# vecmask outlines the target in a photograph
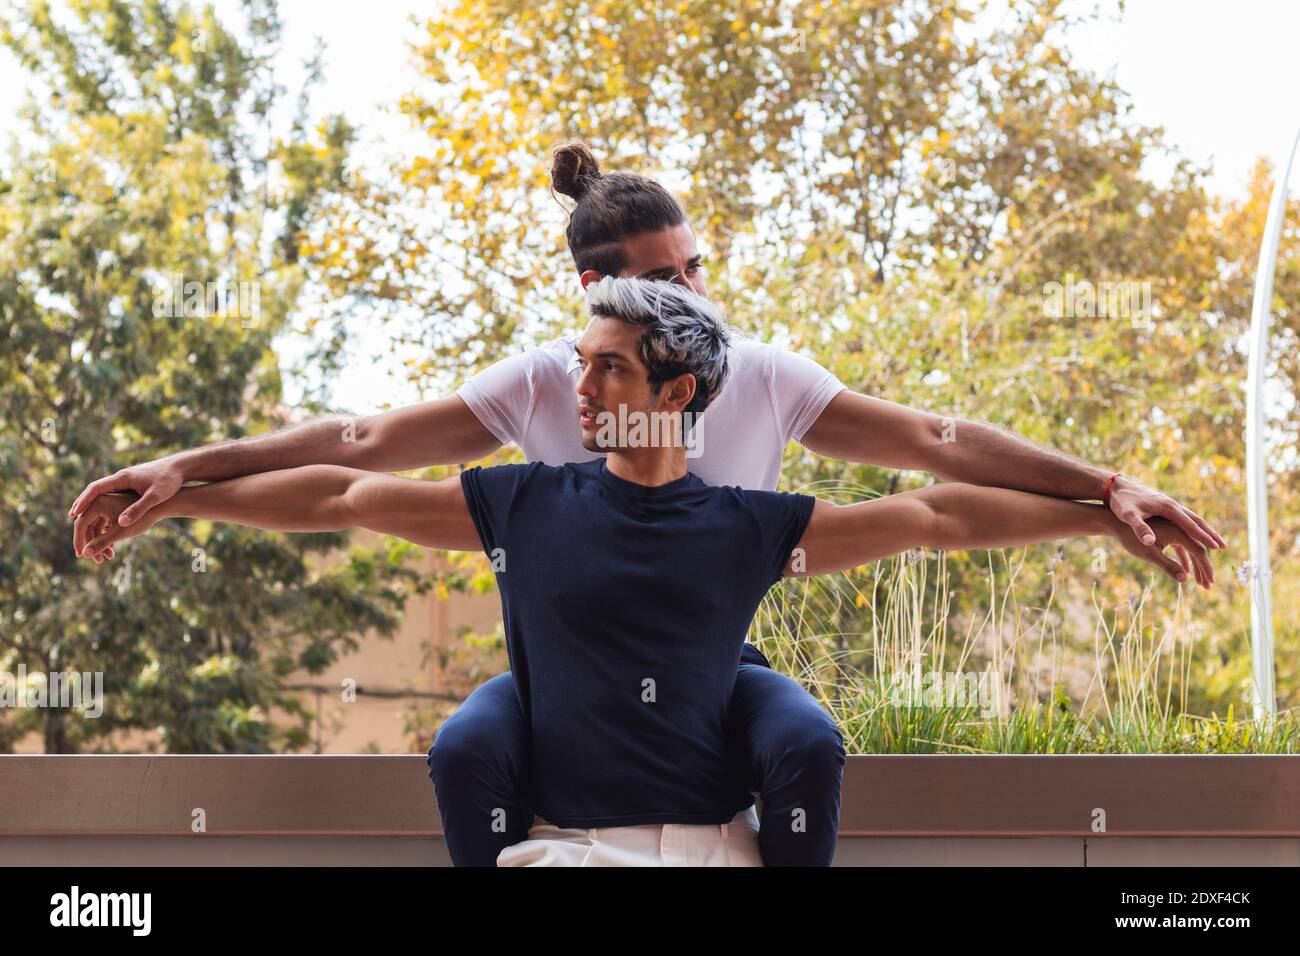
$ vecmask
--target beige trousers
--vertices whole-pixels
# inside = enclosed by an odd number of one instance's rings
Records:
[[[497,866],[627,866],[763,866],[758,843],[759,820],[752,806],[740,812],[726,825],[654,824],[617,827],[583,828],[560,828],[536,816],[527,839],[502,850],[497,859]]]

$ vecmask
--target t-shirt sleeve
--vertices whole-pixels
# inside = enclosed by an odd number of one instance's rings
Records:
[[[519,444],[527,421],[533,398],[533,356],[527,351],[507,357],[482,370],[465,382],[456,392],[484,426],[502,442]]]
[[[743,493],[757,521],[759,529],[759,555],[762,567],[762,586],[769,587],[781,580],[786,563],[802,538],[810,519],[816,500],[814,496],[792,493],[745,490]]]
[[[512,464],[489,467],[477,466],[463,471],[460,476],[467,507],[486,552],[490,555],[499,548],[505,548],[509,515],[518,491],[541,463]]]
[[[834,396],[846,387],[835,375],[811,359],[783,348],[774,348],[771,360],[771,387],[777,417],[784,441],[800,440]]]

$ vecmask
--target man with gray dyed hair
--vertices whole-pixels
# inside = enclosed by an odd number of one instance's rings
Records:
[[[657,392],[658,385],[689,370],[696,378],[696,396],[685,411],[700,413],[721,390],[728,374],[726,347],[730,343],[731,333],[721,312],[712,302],[675,283],[607,277],[587,287],[587,300],[592,316],[615,318],[640,326],[644,330],[639,343],[640,356],[649,371],[651,382]]]
[[[599,428],[594,436],[583,432],[583,447],[592,452],[622,445],[681,443],[688,451],[688,457],[696,457],[701,449],[700,435],[694,430],[704,410],[721,391],[729,373],[728,348],[733,336],[720,310],[712,302],[677,284],[662,281],[607,277],[587,287],[587,300],[592,317],[618,319],[642,330],[637,341],[637,355],[646,368],[652,396],[657,397],[663,384],[689,372],[696,381],[695,395],[678,416],[655,410],[628,411],[626,405],[619,405],[617,412],[597,407],[590,399],[580,404],[580,415],[594,415]]]
[[[1107,507],[997,488],[947,483],[845,506],[803,495],[712,485],[688,471],[682,443],[658,444],[616,434],[604,457],[580,463],[479,466],[434,483],[322,464],[271,472],[185,489],[124,528],[116,519],[132,499],[102,494],[91,506],[93,554],[168,517],[205,518],[282,531],[310,532],[363,527],[435,548],[486,551],[500,590],[510,663],[532,745],[527,838],[499,851],[497,865],[764,865],[747,774],[730,757],[727,720],[747,631],[763,596],[782,578],[841,571],[916,547],[959,549],[1006,547],[1092,534],[1115,535],[1131,553],[1168,571],[1178,563],[1161,552],[1167,545],[1187,549],[1202,587],[1214,579],[1204,547],[1171,521],[1152,519],[1158,543],[1147,547]],[[592,320],[577,342],[577,409],[583,444],[599,444],[597,413],[616,407],[628,420],[661,412],[676,420],[690,407],[705,413],[726,375],[726,329],[715,310],[692,293],[606,278],[591,294]],[[813,843],[829,858],[836,836],[802,807],[791,807],[774,838]],[[816,732],[790,721],[768,727],[755,747],[765,754],[789,745],[791,734]]]

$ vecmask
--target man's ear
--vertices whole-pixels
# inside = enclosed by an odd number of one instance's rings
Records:
[[[671,405],[675,411],[683,411],[691,402],[696,391],[696,381],[694,375],[690,373],[683,373],[671,382],[665,398],[665,404]]]
[[[582,272],[580,276],[581,287],[585,290],[591,282],[599,281],[604,276],[596,270],[589,269]]]

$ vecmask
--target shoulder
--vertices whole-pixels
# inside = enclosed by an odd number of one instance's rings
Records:
[[[809,507],[817,500],[815,496],[797,492],[751,489],[736,486],[729,488],[746,506],[758,510],[774,507]]]
[[[463,488],[493,492],[514,491],[536,477],[538,469],[545,467],[539,461],[526,463],[515,463],[487,466],[474,466],[464,469],[460,474],[460,481]]]
[[[462,472],[462,477],[471,476],[480,481],[490,481],[499,485],[508,484],[521,488],[526,485],[549,487],[586,482],[596,480],[601,458],[586,462],[552,465],[536,460],[525,463],[516,463],[493,466],[474,466]]]
[[[816,361],[786,347],[737,333],[733,333],[730,356],[736,361],[739,368],[752,372],[760,372],[769,378],[778,381],[792,377],[828,377],[832,374]]]
[[[573,488],[599,484],[601,480],[600,476],[604,463],[602,456],[585,461],[579,462],[569,462],[556,466],[544,466],[545,472],[539,476],[539,480],[549,482],[554,487]]]
[[[576,344],[578,336],[574,334],[568,334],[543,343],[528,346],[526,350],[535,368],[547,370],[557,370],[561,372],[567,372],[576,356]]]
[[[482,466],[475,465],[462,470],[461,477],[472,476],[481,480],[512,481],[518,482],[556,476],[569,466],[549,466],[538,460],[529,462]]]
[[[737,368],[752,371],[769,368],[772,360],[772,354],[777,348],[769,343],[738,332],[733,330],[729,345],[729,359],[736,364]]]
[[[719,397],[726,395],[734,400],[739,392],[751,397],[753,388],[769,392],[772,378],[772,356],[775,350],[770,344],[741,333],[733,329],[727,350],[728,372],[727,381]],[[747,396],[746,401],[753,400]]]
[[[715,503],[736,509],[755,516],[760,516],[775,509],[804,507],[803,498],[812,503],[816,498],[799,493],[752,489],[735,484],[712,484],[701,481],[694,488],[701,495],[712,499]]]
[[[565,372],[576,354],[576,335],[569,335],[539,344],[526,344],[522,349],[500,359],[469,380],[470,383],[482,384],[484,380],[494,384],[513,378],[531,385],[538,375],[550,371]]]
[[[807,524],[818,501],[816,497],[800,493],[737,488],[733,489],[738,506],[759,526],[764,536],[785,531],[797,527],[799,534]]]
[[[461,490],[472,513],[487,513],[504,522],[518,506],[543,510],[572,494],[572,480],[564,467],[549,466],[539,461],[525,463],[473,467],[460,472]]]

